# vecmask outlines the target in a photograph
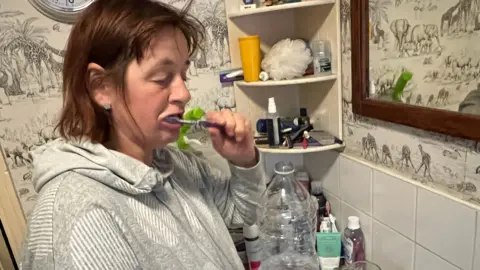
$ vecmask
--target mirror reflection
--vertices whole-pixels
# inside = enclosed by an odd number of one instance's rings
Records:
[[[369,32],[370,70],[369,98],[374,99],[395,102],[400,102],[413,105],[472,114],[480,114],[480,46],[480,17],[480,0],[369,0]]]

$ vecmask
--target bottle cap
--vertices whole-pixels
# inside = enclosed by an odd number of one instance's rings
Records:
[[[300,116],[305,117],[307,116],[307,109],[305,108],[300,108]]]
[[[348,229],[353,230],[359,229],[360,228],[359,217],[355,216],[349,216],[348,219]]]
[[[259,78],[261,81],[265,81],[269,80],[269,76],[267,72],[264,71],[260,72],[259,77]]]
[[[268,100],[268,113],[276,113],[277,111],[275,102],[274,97],[270,97]]]

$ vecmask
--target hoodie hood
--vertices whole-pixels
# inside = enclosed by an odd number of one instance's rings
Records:
[[[163,184],[165,179],[173,172],[173,165],[170,154],[167,149],[156,150],[153,159],[153,168],[131,157],[120,152],[108,149],[101,144],[93,143],[88,140],[67,140],[59,138],[36,149],[32,154],[34,162],[33,179],[33,184],[36,192],[40,192],[43,186],[53,179],[66,173],[76,173],[97,181],[113,188],[133,195],[151,192],[153,188],[159,183]]]

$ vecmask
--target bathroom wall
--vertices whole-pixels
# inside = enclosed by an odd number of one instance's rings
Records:
[[[350,0],[341,0],[342,46],[342,66],[344,111],[343,115],[344,123],[344,136],[347,146],[344,153],[383,168],[407,178],[465,201],[480,205],[480,153],[476,143],[471,141],[394,124],[363,117],[353,118],[351,100],[351,62],[350,39]],[[412,11],[410,15],[417,18],[428,15],[429,9],[416,10],[413,14],[414,6],[419,3],[428,6],[428,1],[413,1],[409,0],[395,1],[369,0],[370,6],[378,13],[376,18],[383,21],[387,18],[391,21],[399,16],[404,16],[400,13],[390,17],[382,15],[394,5],[398,4],[404,10],[411,7]],[[393,44],[394,37],[387,22],[383,22],[385,40],[389,40]],[[364,138],[376,144],[376,150],[370,149],[366,152],[361,144]],[[442,4],[453,2],[457,1],[441,0]],[[439,39],[442,45],[445,38],[451,38],[446,36]],[[430,5],[440,3],[430,1]],[[369,46],[378,46],[373,43]],[[447,57],[446,53],[441,57]],[[415,70],[415,74],[421,74]]]
[[[345,228],[347,216],[359,215],[367,240],[367,257],[380,265],[382,269],[421,270],[431,269],[440,270],[480,270],[480,189],[480,154],[475,142],[363,117],[353,117],[351,99],[350,9],[350,0],[341,0],[342,45],[343,113],[346,148],[342,154],[331,152],[305,157],[304,162],[311,174],[314,181],[322,181],[328,198],[332,202],[333,212],[337,217],[340,228]],[[397,1],[369,0],[371,6],[382,12],[382,5],[414,5],[421,2],[407,0]],[[377,144],[378,159],[373,151],[364,151],[361,143],[363,138],[373,141]],[[393,36],[385,23],[385,34],[392,41]],[[388,149],[391,155],[387,155],[382,149]],[[419,148],[424,150],[423,156]],[[427,1],[420,1],[427,5]]]
[[[409,180],[387,168],[372,165],[359,158],[335,152],[327,152],[317,155],[312,155],[304,159],[305,165],[309,170],[314,181],[322,181],[326,196],[332,205],[332,212],[337,218],[339,228],[345,229],[347,217],[353,215],[359,216],[366,239],[366,258],[378,264],[385,270],[480,270],[480,208],[438,191],[415,180]]]
[[[61,106],[61,72],[63,61],[62,54],[71,26],[55,22],[42,15],[32,7],[28,0],[13,1],[9,0],[0,0],[0,26],[2,34],[0,42],[0,144],[12,179],[26,216],[30,213],[37,197],[32,185],[32,159],[30,151],[57,137],[52,131]],[[235,109],[235,102],[233,96],[233,88],[230,84],[222,86],[218,81],[218,70],[229,68],[230,64],[224,2],[220,0],[198,0],[191,12],[205,24],[207,32],[205,51],[200,51],[192,57],[192,66],[190,67],[188,84],[192,97],[189,107],[199,106],[207,110],[223,108]],[[183,5],[186,0],[169,0],[169,3],[178,6]],[[205,134],[198,132],[191,136],[205,140]],[[39,67],[33,64],[39,62]]]

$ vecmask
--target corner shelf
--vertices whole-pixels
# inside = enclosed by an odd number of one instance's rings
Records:
[[[257,145],[258,150],[263,153],[287,154],[300,154],[313,153],[327,151],[336,149],[340,149],[345,147],[345,146],[344,142],[343,144],[335,144],[324,146],[315,146],[307,147],[306,149],[300,148],[294,148],[290,149],[284,148],[270,148],[267,146],[261,145]]]
[[[295,85],[312,83],[319,82],[337,80],[337,74],[331,74],[329,75],[310,75],[299,78],[288,80],[282,80],[274,81],[276,80],[261,81],[253,82],[237,81],[234,83],[238,86],[259,87],[278,86]]]
[[[242,67],[239,43],[239,38],[247,36],[256,35],[260,36],[260,49],[264,56],[280,40],[287,38],[310,40],[329,40],[332,57],[332,73],[311,75],[293,79],[276,81],[272,80],[252,82],[238,81],[233,83],[236,111],[242,113],[252,123],[256,123],[258,119],[264,118],[268,108],[268,99],[274,97],[279,115],[291,117],[297,116],[301,107],[306,109],[315,129],[328,132],[343,142],[342,105],[342,75],[338,72],[342,71],[341,50],[341,31],[340,27],[341,11],[341,0],[310,0],[294,3],[286,3],[281,5],[240,11],[241,0],[225,0],[225,8],[227,12],[227,20],[231,67]],[[259,145],[259,150],[266,153],[293,154],[303,154],[320,152],[344,148],[342,144],[323,146],[310,146],[305,149],[301,147],[272,149],[264,145]]]
[[[292,3],[287,3],[279,5],[269,6],[271,7],[260,7],[251,9],[234,11],[229,13],[228,16],[229,18],[233,18],[253,15],[265,13],[270,12],[286,10],[300,8],[316,6],[330,4],[334,4],[336,0],[308,0],[300,2]]]

